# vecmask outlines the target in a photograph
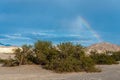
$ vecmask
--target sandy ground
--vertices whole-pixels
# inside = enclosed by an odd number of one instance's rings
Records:
[[[0,58],[2,59],[6,59],[13,58],[15,55],[11,53],[0,53]]]
[[[27,65],[15,67],[0,67],[0,80],[120,80],[120,64],[116,65],[102,65],[98,67],[102,68],[103,71],[99,73],[87,73],[83,72],[75,73],[61,73],[63,74],[54,73],[54,72],[42,69],[40,66],[34,65]]]

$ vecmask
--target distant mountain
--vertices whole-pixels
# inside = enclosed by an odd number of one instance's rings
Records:
[[[88,55],[91,51],[97,51],[98,53],[107,52],[105,51],[110,51],[115,52],[116,51],[120,51],[120,46],[106,42],[104,42],[100,43],[94,44],[88,47],[87,46],[87,51]]]
[[[13,46],[9,44],[6,44],[0,43],[0,46]]]

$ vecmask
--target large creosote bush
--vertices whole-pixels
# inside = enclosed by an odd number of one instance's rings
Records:
[[[112,57],[110,57],[112,56],[104,53],[99,54],[97,53],[91,53],[90,57],[94,60],[96,64],[117,64],[117,61]]]
[[[96,71],[98,70],[94,67],[95,65],[94,61],[89,57],[86,57],[85,53],[84,52],[84,48],[80,45],[75,45],[69,42],[65,43],[58,44],[57,46],[53,46],[51,42],[43,41],[39,41],[35,43],[35,52],[37,56],[38,59],[37,59],[39,62],[43,67],[44,68],[55,71],[56,72],[72,72],[85,71],[89,72]]]
[[[34,49],[36,56],[36,63],[39,64],[43,65],[48,63],[49,59],[48,61],[48,56],[52,55],[51,50],[52,52],[53,46],[52,48],[52,43],[47,41],[40,41],[40,40],[36,42],[34,46],[35,49]],[[54,52],[53,51],[53,53],[54,53]],[[51,53],[51,54],[50,55],[50,53]]]
[[[15,57],[13,58],[8,59],[4,61],[4,66],[16,66],[21,65],[32,64],[35,56],[35,53],[33,51],[32,46],[28,45],[24,45],[20,48],[16,49],[14,53],[15,55]]]
[[[114,53],[110,56],[117,61],[120,61],[120,51],[116,52],[112,52]]]
[[[18,49],[16,49],[15,54],[15,61],[16,59],[19,64],[20,65],[30,64],[34,61],[32,61],[35,55],[35,53],[34,53],[31,45],[23,45],[21,50],[20,48]]]

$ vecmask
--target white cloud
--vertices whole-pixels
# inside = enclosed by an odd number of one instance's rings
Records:
[[[34,32],[30,33],[36,36],[40,36],[49,37],[56,37],[57,35],[50,32]]]
[[[30,38],[22,36],[22,34],[10,34],[12,35],[4,34],[6,35],[2,35],[6,37],[6,39],[20,39],[29,40]]]

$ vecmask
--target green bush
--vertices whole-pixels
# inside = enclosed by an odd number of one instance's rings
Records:
[[[21,50],[20,48],[18,49],[16,49],[15,54],[15,59],[19,64],[19,65],[32,64],[33,61],[31,60],[34,58],[35,54],[33,51],[32,46],[30,45],[23,45]]]
[[[52,43],[51,42],[45,41],[40,41],[40,40],[36,42],[34,46],[35,49],[34,50],[36,55],[36,59],[35,63],[43,65],[48,63],[49,59],[48,61],[48,56],[50,56],[49,53],[50,55],[52,48],[53,50]]]
[[[118,52],[112,52],[114,53],[110,56],[117,61],[120,61],[120,51]]]
[[[11,59],[8,59],[4,60],[4,62],[3,66],[10,67],[14,66],[18,66],[19,64],[16,60],[9,58]]]
[[[0,63],[4,63],[4,59],[1,59],[0,57]]]
[[[33,51],[32,46],[28,45],[23,45],[22,48],[20,48],[16,49],[14,53],[15,55],[14,59],[11,59],[11,58],[4,61],[4,66],[16,66],[21,65],[32,64],[34,59],[35,53]]]
[[[117,61],[112,57],[110,56],[112,55],[108,55],[104,53],[99,54],[95,53],[91,54],[90,57],[94,60],[96,64],[117,64]]]
[[[15,51],[15,55],[14,59],[9,59],[4,62],[4,65],[7,66],[14,66],[30,64],[40,64],[43,68],[51,70],[57,72],[78,72],[82,71],[91,72],[99,71],[99,70],[95,68],[95,63],[91,57],[85,55],[84,49],[85,48],[80,45],[75,45],[69,42],[65,43],[57,44],[59,45],[53,46],[53,44],[51,42],[47,41],[39,41],[41,40],[37,41],[34,45],[34,47],[26,45],[23,45],[21,49],[16,49]]]
[[[84,48],[80,45],[74,45],[71,43],[70,42],[66,43],[62,43],[58,45],[55,47],[54,48],[50,42],[38,41],[35,45],[36,52],[35,52],[37,55],[38,59],[43,67],[44,68],[55,71],[56,72],[72,72],[85,71],[89,72],[96,71],[98,70],[94,67],[95,65],[94,61],[89,57],[86,57],[84,52]]]

